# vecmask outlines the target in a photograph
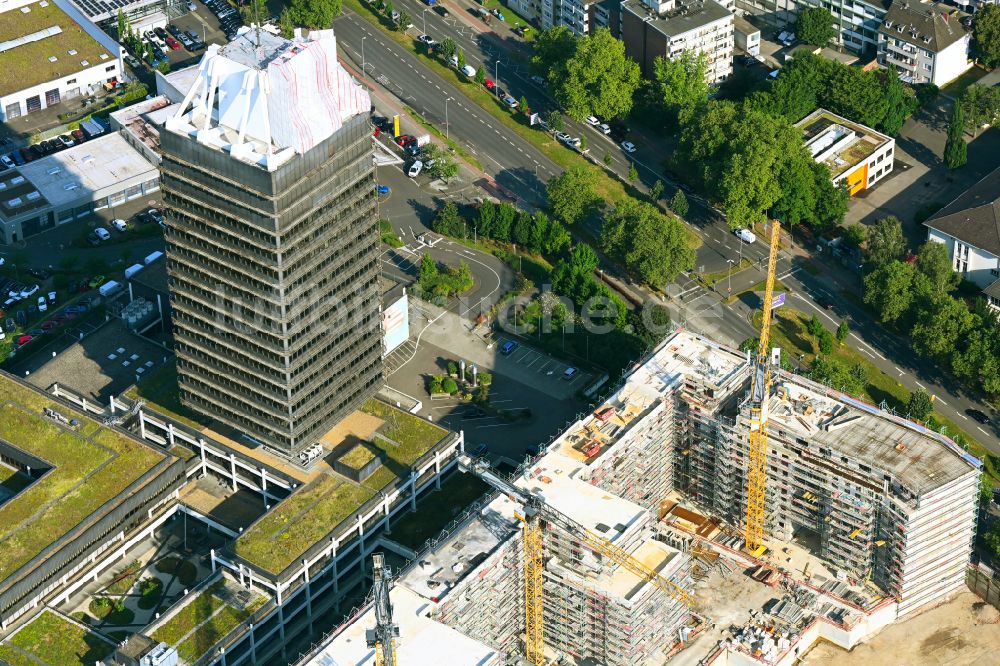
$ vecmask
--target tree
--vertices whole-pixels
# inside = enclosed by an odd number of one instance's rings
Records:
[[[444,61],[449,62],[451,58],[457,54],[458,47],[454,39],[447,37],[442,40],[439,49],[439,51]]]
[[[539,32],[532,44],[533,50],[531,61],[532,70],[551,82],[550,72],[562,70],[566,61],[574,54],[578,41],[566,25],[560,25]]]
[[[868,228],[867,237],[867,248],[866,253],[868,262],[876,267],[881,266],[893,261],[902,259],[906,252],[906,241],[903,234],[901,221],[892,215],[878,220],[874,226]]]
[[[653,287],[663,288],[682,271],[692,269],[696,254],[690,246],[683,226],[677,219],[665,216],[655,207],[645,202],[629,198],[617,202],[616,208],[606,217],[601,243],[605,251],[622,259],[627,269],[635,276]]]
[[[551,257],[560,254],[571,245],[571,236],[564,226],[557,220],[550,220],[545,239],[542,249],[543,253]],[[536,217],[543,214],[539,212]]]
[[[831,354],[833,350],[833,337],[827,329],[823,328],[818,338],[819,348],[821,353],[827,355]]]
[[[814,231],[821,232],[840,223],[843,219],[847,211],[849,197],[845,182],[835,185],[831,180],[829,171],[824,164],[814,162],[810,165],[816,185],[816,207],[810,225]]]
[[[812,160],[800,151],[784,162],[780,179],[782,186],[782,195],[775,203],[773,211],[775,215],[790,226],[804,222],[811,221],[817,207],[817,185],[811,165]]]
[[[849,334],[849,326],[846,319],[842,320],[838,327],[836,334],[836,338],[839,343],[843,344],[846,340]]]
[[[926,302],[919,310],[910,333],[913,349],[920,355],[934,360],[944,365],[948,363],[961,338],[973,328],[975,319],[962,301],[946,295]]]
[[[965,165],[967,161],[967,145],[964,139],[965,124],[962,105],[957,102],[954,107],[944,152],[944,161],[949,169],[955,169]]]
[[[526,249],[531,249],[532,223],[533,223],[531,214],[526,211],[520,211],[511,233],[512,241],[516,244]]]
[[[465,69],[466,61],[466,57],[463,49],[459,48],[457,51],[457,66],[459,70]]]
[[[914,265],[906,262],[898,261],[893,261],[878,268],[864,278],[864,301],[877,311],[879,319],[882,323],[890,323],[896,321],[909,309],[913,298],[912,287],[915,279],[916,269]]]
[[[587,216],[596,210],[601,201],[595,191],[596,177],[587,167],[573,167],[550,179],[546,187],[550,210],[554,216],[566,224],[571,225],[583,217]]]
[[[682,217],[686,216],[689,210],[689,203],[685,194],[682,189],[677,189],[671,198],[669,204],[670,209],[679,216]]]
[[[658,179],[654,183],[651,187],[649,192],[650,200],[655,203],[661,199],[663,195],[665,187],[663,181]]]
[[[519,101],[519,108],[520,112],[527,115],[530,114],[530,110],[527,98],[523,94]]]
[[[548,115],[546,121],[549,130],[554,131],[561,131],[564,125],[563,123],[562,114],[557,110],[552,110]]]
[[[392,0],[387,0],[384,7],[384,11],[385,15],[391,18],[395,10],[393,5]]]
[[[567,114],[580,122],[589,115],[612,118],[626,115],[632,108],[634,95],[640,84],[640,70],[638,64],[625,56],[624,43],[613,36],[607,28],[600,28],[585,37],[576,40],[576,47],[571,55],[560,67],[549,71],[548,80],[554,97]]]
[[[459,214],[458,208],[454,201],[449,200],[440,209],[432,222],[432,229],[438,233],[455,237],[459,237],[463,235],[465,227],[464,223]]]
[[[992,4],[978,5],[973,21],[972,51],[974,56],[983,65],[991,69],[1000,65],[1000,7]]]
[[[437,264],[430,255],[426,253],[422,255],[419,271],[419,282],[423,284],[428,284],[438,277],[439,272]]]
[[[578,150],[582,153],[585,153],[588,149],[588,142],[586,134],[582,134],[579,138]]]
[[[790,122],[796,122],[810,113],[818,107],[818,99],[828,79],[831,67],[825,59],[810,53],[797,54],[792,61],[782,68],[780,76],[772,80],[766,93],[757,93],[753,99],[756,106],[769,109],[771,113],[782,116]]]
[[[847,227],[843,235],[843,242],[848,246],[854,248],[860,248],[866,237],[865,227],[860,224],[854,224]]]
[[[261,24],[266,21],[270,15],[269,11],[264,0],[249,0],[246,4],[242,5],[239,9],[242,19],[247,25],[254,24]]]
[[[863,392],[867,379],[864,368],[859,366],[849,367],[843,362],[836,359],[824,356],[817,356],[813,361],[810,369],[813,378],[834,388],[852,395],[858,395]]]
[[[397,31],[403,32],[407,30],[411,23],[411,17],[406,10],[400,10],[398,19],[395,26]]]
[[[476,69],[475,80],[478,84],[482,85],[486,78],[486,73],[484,65],[480,64],[478,68]]]
[[[918,389],[910,394],[909,398],[906,405],[906,410],[910,419],[917,421],[925,421],[927,417],[933,409],[933,403],[928,393],[922,389]]]
[[[706,80],[708,65],[707,54],[703,52],[697,53],[691,50],[684,50],[677,58],[669,59],[657,56],[654,61],[653,81],[659,99],[669,112],[678,117],[686,116],[707,100],[709,89]]]
[[[628,174],[627,176],[629,181],[634,183],[638,178],[638,173],[634,163],[630,163]]]
[[[128,23],[121,9],[119,9],[117,15],[117,35],[120,41],[125,37],[128,31]]]
[[[984,126],[995,125],[1000,117],[1000,88],[991,86],[989,87],[977,84],[972,84],[961,95],[960,101],[965,122],[965,129],[976,134]]]
[[[822,7],[810,7],[800,12],[795,29],[796,36],[804,43],[819,46],[824,46],[837,36],[837,30],[834,26],[834,20],[830,11]]]
[[[947,248],[944,244],[932,241],[927,241],[919,249],[917,255],[917,268],[921,274],[928,278],[931,296],[939,296],[949,293],[959,284],[960,276],[954,270]]]
[[[340,15],[342,7],[341,0],[292,0],[286,10],[290,22],[296,26],[314,29],[326,29],[331,27],[334,18]],[[259,7],[261,17],[269,15],[265,7]]]
[[[911,113],[912,105],[905,88],[899,77],[898,71],[892,66],[888,66],[885,76],[885,87],[883,92],[887,105],[886,113],[879,127],[883,132],[891,136],[897,135],[906,119]]]
[[[820,103],[829,110],[871,127],[880,127],[889,107],[884,94],[884,86],[880,74],[875,71],[865,71],[859,68],[847,66],[836,62],[832,67],[832,72],[820,94]]]

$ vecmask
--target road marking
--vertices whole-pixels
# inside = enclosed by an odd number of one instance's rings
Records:
[[[963,414],[959,414],[960,417],[966,420],[969,420],[968,417]]]
[[[899,366],[894,366],[895,370],[896,369],[900,376],[901,376],[905,373],[900,369],[897,367]]]
[[[977,426],[977,429],[985,435],[989,436],[989,432],[988,434],[985,430],[984,431],[981,427]]]
[[[947,404],[944,400],[939,397],[936,397],[936,401],[941,403],[942,404],[947,405]]]
[[[921,389],[926,390],[926,387],[923,385],[918,381],[915,382]]]

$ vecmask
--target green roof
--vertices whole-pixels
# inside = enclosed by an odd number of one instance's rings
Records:
[[[0,506],[0,580],[6,579],[48,546],[83,522],[165,458],[163,454],[120,432],[107,428],[78,412],[52,400],[6,375],[0,374],[0,438],[16,447],[51,464],[51,469],[21,492]],[[68,418],[77,419],[80,424],[75,432],[42,415],[44,407],[50,407]]]
[[[235,542],[235,553],[248,562],[275,575],[300,558],[314,544],[323,538],[341,522],[354,514],[363,504],[396,479],[407,475],[411,465],[448,435],[448,431],[423,419],[372,399],[361,408],[363,412],[378,417],[384,421],[371,446],[384,452],[384,464],[363,482],[359,484],[333,473],[323,474],[296,491],[248,528]]]
[[[44,8],[37,2],[27,5],[29,13],[24,13],[21,8],[11,9],[0,14],[0,43],[27,36],[56,26],[62,31],[57,34],[18,45],[0,53],[0,97],[40,84],[68,77],[85,69],[105,63],[110,64],[117,61],[117,56],[111,53],[92,37],[51,0]],[[50,61],[50,57],[55,57],[56,61]],[[102,60],[102,54],[108,57]]]
[[[0,645],[0,661],[16,666],[38,666],[38,664],[57,664],[61,666],[72,666],[76,664],[89,666],[111,654],[115,648],[114,644],[83,627],[49,610],[45,610],[28,624]]]

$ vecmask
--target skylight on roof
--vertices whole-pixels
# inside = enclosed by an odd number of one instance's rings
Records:
[[[85,60],[82,60],[80,65],[87,66],[89,65],[89,61]]]
[[[25,14],[30,13],[31,9],[29,7],[25,6],[20,8],[20,11]]]
[[[39,199],[41,195],[38,191],[33,191],[26,194],[26,198],[30,201],[33,201]]]
[[[77,55],[78,51],[75,49],[69,49],[68,52],[69,55]]]
[[[106,60],[109,56],[107,55],[109,54],[103,53],[99,56],[102,60]]]
[[[48,59],[49,62],[55,62],[58,60],[56,56],[49,56]]]

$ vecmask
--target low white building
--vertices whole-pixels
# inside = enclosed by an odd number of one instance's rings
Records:
[[[0,121],[9,123],[13,119],[41,110],[65,100],[95,93],[106,84],[119,80],[123,71],[121,46],[98,28],[74,6],[62,0],[45,0],[31,1],[13,0],[0,7]]]
[[[806,147],[816,162],[823,164],[829,169],[834,185],[843,183],[851,197],[869,188],[892,171],[894,164],[894,139],[875,130],[832,113],[824,109],[818,109],[794,125],[803,132]]]
[[[942,209],[932,218],[924,222],[928,230],[928,240],[945,244],[953,264],[953,269],[966,279],[981,287],[991,306],[1000,310],[1000,167],[989,174]]]
[[[949,5],[911,0],[895,0],[887,12],[879,29],[878,48],[878,61],[880,65],[895,68],[903,81],[915,84],[930,83],[940,87],[955,79],[973,65],[969,55],[971,39],[971,17]]]
[[[159,175],[157,167],[131,146],[120,134],[113,132],[13,169],[0,173],[0,244],[10,245],[41,232],[89,215],[95,211],[116,206],[159,189]]]
[[[734,42],[734,17],[729,6],[713,0],[626,0],[622,5],[620,37],[624,42],[626,55],[640,63],[644,77],[651,78],[656,57],[673,59],[686,51],[706,54],[708,63],[706,80],[710,85],[723,81],[732,73]]]
[[[761,30],[741,16],[736,16],[734,20],[734,30],[735,46],[745,54],[751,56],[756,56],[760,55],[761,36]]]

